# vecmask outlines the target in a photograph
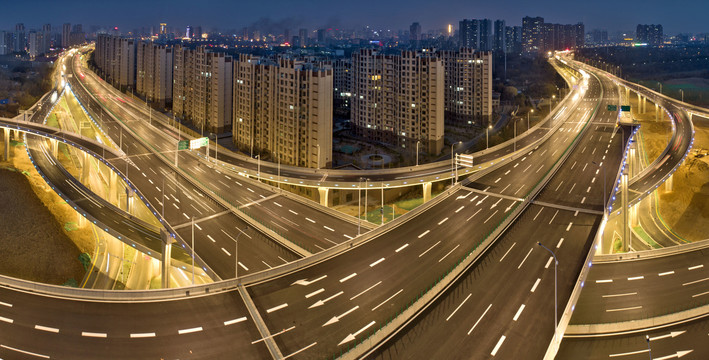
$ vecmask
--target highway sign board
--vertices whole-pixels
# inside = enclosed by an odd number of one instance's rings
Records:
[[[617,105],[608,105],[607,108],[608,111],[617,111]]]
[[[623,105],[625,106],[621,106],[621,111],[625,112],[629,112],[631,108],[630,105]]]
[[[201,147],[209,145],[208,144],[208,138],[206,137],[201,137],[203,138],[198,138],[190,141],[190,149],[197,149]]]
[[[188,140],[182,140],[178,142],[178,150],[185,150],[189,148],[189,145],[190,141]]]

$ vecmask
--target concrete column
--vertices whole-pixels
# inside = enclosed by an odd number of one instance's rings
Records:
[[[637,164],[638,162],[636,156],[638,152],[637,153],[636,148],[635,146],[636,142],[633,142],[630,146],[627,160],[628,172],[631,177],[634,176],[638,169],[637,168]]]
[[[118,206],[119,190],[117,184],[117,177],[118,177],[116,173],[112,171],[110,171],[109,179],[108,194],[107,198],[109,202],[113,204]]]
[[[667,179],[664,184],[665,184],[665,192],[672,192],[673,190],[673,179],[674,173],[667,178]]]
[[[633,205],[630,210],[630,226],[633,227],[637,226],[638,224],[638,213],[639,203],[638,203],[634,205]]]
[[[329,188],[321,187],[318,188],[318,189],[320,201],[320,204],[324,206],[329,206]]]
[[[77,221],[78,227],[84,227],[86,224],[86,219],[81,213],[77,212],[77,217],[78,217]]]
[[[630,89],[626,87],[625,89],[626,91],[626,96],[625,96],[629,103],[629,97]]]
[[[4,141],[4,158],[5,162],[10,160],[9,154],[10,144],[10,130],[8,129],[4,129],[3,131],[4,133],[4,137],[3,135]]]
[[[422,184],[423,186],[423,201],[424,203],[430,201],[431,199],[431,193],[432,183],[430,182],[426,182]]]
[[[52,154],[56,159],[58,156],[58,141],[55,139],[50,139],[51,148],[52,152]]]
[[[126,190],[126,207],[125,211],[130,214],[132,214],[134,199],[134,194],[133,190],[129,187],[127,187]]]
[[[627,252],[629,248],[631,234],[630,232],[628,200],[628,175],[627,168],[624,168],[621,178],[621,199],[623,219],[623,236],[621,250],[623,252]]]
[[[657,103],[655,105],[655,120],[658,121],[661,119],[659,117],[660,113],[660,109]]]
[[[90,162],[89,157],[91,156],[87,153],[83,151],[82,173],[80,182],[81,181],[84,185],[88,184],[88,181],[90,169]]]
[[[163,229],[161,229],[162,249],[161,277],[162,283],[162,288],[169,288],[169,284],[171,264],[171,256],[172,244],[176,241]]]

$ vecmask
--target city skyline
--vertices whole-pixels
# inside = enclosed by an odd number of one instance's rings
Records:
[[[444,4],[428,2],[422,0],[392,1],[385,4],[368,0],[350,4],[338,4],[336,8],[322,0],[310,1],[293,8],[292,3],[281,0],[259,3],[236,4],[223,1],[211,0],[195,6],[183,0],[169,2],[161,1],[146,3],[128,0],[118,9],[114,3],[86,2],[79,0],[58,3],[41,0],[37,2],[15,2],[4,5],[0,29],[11,29],[15,23],[25,23],[28,28],[40,28],[41,24],[50,23],[56,26],[66,22],[94,25],[106,28],[116,26],[125,33],[136,28],[155,26],[161,22],[167,22],[169,26],[180,27],[202,25],[206,31],[215,28],[225,31],[254,26],[277,29],[318,28],[359,28],[364,26],[395,31],[408,28],[412,22],[420,22],[423,31],[442,29],[451,23],[456,29],[458,21],[464,18],[504,19],[510,25],[519,25],[523,16],[540,16],[551,22],[564,23],[584,22],[587,30],[599,28],[611,31],[633,31],[638,23],[647,24],[662,23],[667,34],[709,32],[701,16],[709,10],[709,4],[696,0],[691,0],[682,7],[675,7],[661,13],[652,11],[662,4],[658,0],[644,1],[630,1],[619,3],[608,0],[562,6],[557,0],[544,0],[533,3],[517,0],[508,0],[503,8],[497,3],[476,4],[458,0],[450,0]],[[46,11],[38,12],[37,6],[41,6]]]

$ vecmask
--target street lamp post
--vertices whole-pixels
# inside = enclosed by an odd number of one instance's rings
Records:
[[[420,141],[417,141],[416,146],[416,166],[420,165],[419,164],[419,149]]]
[[[513,137],[513,152],[516,152],[516,123],[517,121],[513,119],[513,130],[514,128]]]
[[[492,125],[489,125],[486,129],[486,149],[490,148],[489,147],[489,131],[492,127]]]
[[[457,166],[455,166],[455,159],[454,146],[460,144],[462,144],[462,141],[458,141],[460,142],[454,143],[451,146],[451,165],[452,169],[451,170],[453,175],[451,179],[452,180],[452,184],[450,185],[454,185],[457,180]]]
[[[656,82],[659,84],[660,90],[660,94],[662,94],[663,93],[662,88],[662,83],[660,82]]]
[[[554,302],[555,309],[554,312],[554,339],[556,342],[557,338],[557,271],[558,261],[556,256],[554,252],[545,246],[540,242],[536,243],[543,248],[551,253],[554,259],[554,275],[555,279],[554,296],[555,297]]]
[[[195,254],[194,235],[194,229],[195,225],[194,221],[194,217],[192,217],[192,242],[191,246],[192,252],[192,285],[196,284],[195,283],[195,268],[194,270],[195,262]]]
[[[529,132],[530,126],[530,113],[532,113],[535,111],[532,109],[531,108],[530,112],[527,113],[528,117],[527,115],[527,120],[528,130]]]
[[[381,225],[385,224],[384,223],[384,185],[382,182],[381,187],[381,205],[382,203],[381,210]]]
[[[357,189],[358,189],[358,236],[360,235],[361,223],[361,182],[362,178],[359,178],[358,185]]]
[[[257,162],[257,174],[256,174],[258,178],[260,175],[260,154],[258,154],[257,156],[256,154]]]
[[[681,101],[684,102],[684,93],[683,89],[678,90],[680,91],[681,95]]]

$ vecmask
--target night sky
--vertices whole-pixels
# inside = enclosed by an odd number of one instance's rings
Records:
[[[44,23],[59,25],[65,22],[82,23],[88,31],[90,25],[117,26],[124,32],[143,26],[156,26],[160,22],[167,22],[169,26],[183,28],[187,25],[201,25],[205,31],[216,27],[223,30],[238,29],[258,22],[280,28],[286,25],[293,30],[303,27],[311,29],[322,27],[353,28],[364,25],[395,30],[406,29],[414,21],[420,22],[424,31],[444,28],[449,23],[456,25],[461,18],[476,18],[505,19],[508,25],[521,25],[521,18],[526,15],[544,17],[547,22],[564,23],[584,22],[588,31],[595,28],[603,28],[613,31],[633,30],[638,23],[662,23],[666,34],[709,32],[709,1],[705,0],[570,0],[566,1],[552,0],[382,0],[203,0],[110,0],[3,0],[0,6],[0,29],[11,30],[16,22],[23,22],[27,28],[38,28]]]

